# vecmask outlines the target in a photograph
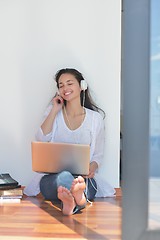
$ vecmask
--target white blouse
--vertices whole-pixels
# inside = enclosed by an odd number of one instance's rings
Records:
[[[86,144],[90,144],[90,162],[94,161],[98,163],[99,168],[103,163],[104,146],[105,140],[105,128],[103,119],[100,113],[89,109],[85,108],[86,114],[84,119],[80,127],[75,130],[70,130],[65,123],[63,115],[62,110],[58,112],[54,121],[52,130],[49,134],[45,135],[40,127],[36,135],[36,141],[51,142],[60,142]],[[97,190],[96,197],[109,197],[114,196],[115,190],[107,181],[101,177],[97,169],[94,177],[96,181],[97,185]],[[34,177],[28,186],[24,189],[24,193],[29,196],[36,196],[40,191],[39,187],[39,183],[41,179],[45,174],[41,173],[35,173]],[[44,120],[48,115],[53,105],[50,105],[47,109],[44,115]]]

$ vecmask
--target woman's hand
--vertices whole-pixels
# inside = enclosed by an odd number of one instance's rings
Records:
[[[64,101],[63,103],[63,98],[61,96],[57,95],[52,99],[52,103],[55,111],[56,109],[57,113],[60,109],[61,111]]]
[[[88,178],[93,178],[97,169],[98,169],[98,164],[94,161],[90,163],[89,172]]]

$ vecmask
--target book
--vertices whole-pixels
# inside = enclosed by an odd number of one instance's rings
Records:
[[[15,198],[8,199],[2,198],[0,196],[0,204],[9,203],[20,203],[21,201],[21,199],[17,198],[13,199]]]
[[[1,201],[2,200],[5,199],[22,199],[22,195],[11,195],[9,196],[0,196]]]
[[[0,197],[12,197],[19,196],[23,196],[23,191],[24,187],[19,187],[21,188],[7,189],[0,190]]]
[[[22,188],[18,188],[10,189],[0,190],[0,204],[9,203],[20,203],[23,196],[23,191],[24,187],[20,187]]]
[[[4,188],[5,187],[14,187],[18,186],[19,183],[14,179],[11,177],[9,173],[3,173],[5,174],[0,174],[0,189]]]
[[[18,186],[0,186],[0,190],[5,190],[10,189],[21,188],[21,185],[16,185]]]

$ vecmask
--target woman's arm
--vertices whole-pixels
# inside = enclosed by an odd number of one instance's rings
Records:
[[[45,135],[49,134],[52,130],[54,121],[57,114],[62,108],[63,104],[63,99],[59,96],[57,96],[53,98],[52,101],[52,107],[50,112],[44,121],[41,126],[41,129],[44,135]]]
[[[44,135],[45,135],[49,134],[52,130],[54,121],[57,114],[57,113],[54,108],[53,106],[52,108],[46,119],[44,121],[41,126],[41,129]]]
[[[94,122],[93,126],[92,135],[94,140],[92,144],[93,144],[92,148],[93,152],[91,159],[89,175],[87,176],[90,178],[94,177],[95,173],[98,169],[103,159],[104,154],[104,150],[105,134],[105,130],[104,121],[101,115],[95,115],[95,118],[93,122]]]
[[[89,169],[89,173],[88,178],[93,178],[97,169],[98,169],[98,165],[96,161],[92,161],[90,164]]]
[[[63,99],[59,96],[57,96],[53,98],[45,112],[43,119],[43,121],[36,134],[35,137],[37,141],[48,142],[51,140],[52,136],[53,129],[55,120],[57,113],[62,109],[63,103]]]

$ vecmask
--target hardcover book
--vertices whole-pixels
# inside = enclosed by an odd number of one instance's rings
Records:
[[[10,197],[18,197],[23,196],[23,187],[19,188],[11,189],[0,190],[0,197],[7,197],[5,198]]]

